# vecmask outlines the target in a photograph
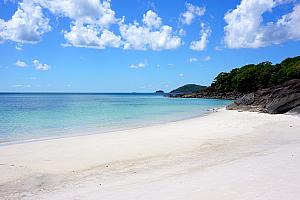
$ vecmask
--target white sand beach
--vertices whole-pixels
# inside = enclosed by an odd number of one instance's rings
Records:
[[[226,200],[240,199],[249,200],[259,199],[264,200],[300,200],[300,117],[288,115],[273,115],[257,113],[220,110],[202,117],[136,129],[103,134],[99,134],[56,139],[4,146],[0,146],[0,199],[69,199],[98,199],[109,200],[138,199],[189,200],[193,199]]]

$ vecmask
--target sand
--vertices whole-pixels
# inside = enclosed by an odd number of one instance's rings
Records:
[[[103,199],[107,200],[132,199],[161,199],[165,200],[174,199],[218,199],[222,200],[243,199],[280,200],[284,199],[295,200],[300,200],[300,117],[288,115],[273,115],[258,113],[229,111],[223,109],[208,115],[191,119],[147,127],[110,133],[71,137],[10,145],[0,147],[0,199]]]

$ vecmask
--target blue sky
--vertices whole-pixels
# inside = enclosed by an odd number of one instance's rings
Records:
[[[1,0],[0,8],[0,91],[5,92],[13,91],[66,92],[150,92],[161,89],[165,91],[169,91],[184,84],[193,83],[204,85],[209,85],[217,74],[246,64],[267,61],[276,63],[287,57],[299,56],[300,44],[300,5],[298,0],[239,0],[224,1],[214,0],[198,1],[194,0],[188,1],[179,0],[169,1],[154,1],[130,0],[123,1],[73,0],[42,0],[6,1]]]

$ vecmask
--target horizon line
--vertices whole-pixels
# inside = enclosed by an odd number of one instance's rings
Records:
[[[0,94],[160,94],[155,92],[1,92],[0,90]],[[166,93],[170,93],[168,92],[163,92]]]

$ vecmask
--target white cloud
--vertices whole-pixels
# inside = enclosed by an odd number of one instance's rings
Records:
[[[146,67],[147,64],[144,62],[145,63],[141,62],[137,64],[133,64],[128,67],[136,69],[138,68],[142,68]]]
[[[35,67],[37,70],[46,71],[50,69],[52,67],[47,64],[43,64],[39,62],[41,61],[37,60],[33,60],[33,63]]]
[[[119,47],[121,42],[121,37],[116,35],[112,32],[106,29],[102,31],[99,30],[97,26],[88,25],[86,26],[78,23],[73,25],[70,32],[65,32],[64,36],[67,41],[67,45],[69,45],[77,47],[81,47],[94,48],[103,49],[107,46],[112,47]]]
[[[96,24],[102,27],[106,27],[116,22],[115,13],[110,6],[110,0],[98,1],[100,0],[75,0],[77,1],[71,0],[33,0],[39,3],[43,7],[48,9],[56,15],[68,17],[78,23],[91,24]]]
[[[284,3],[289,3],[293,1],[289,0],[242,0],[241,4],[237,6],[237,8],[225,14],[224,18],[227,24],[224,29],[225,33],[224,41],[226,46],[230,48],[255,48],[278,44],[282,43],[289,40],[300,40],[300,4],[296,4],[293,8],[293,11],[280,17],[280,19],[274,22],[263,23],[263,14],[267,12],[271,12],[273,8],[274,8]]]
[[[10,20],[6,21],[0,19],[0,43],[9,40],[21,43],[34,43],[38,42],[43,34],[51,30],[48,18],[44,17],[43,13],[43,9],[47,9],[56,16],[61,17],[66,17],[70,19],[72,24],[70,32],[64,31],[67,44],[70,45],[82,47],[103,48],[106,46],[118,47],[120,42],[120,37],[116,36],[110,31],[106,30],[111,24],[116,23],[115,12],[110,7],[110,0],[98,1],[100,0],[75,0],[77,1],[69,0],[24,0],[18,4],[18,8],[17,10]],[[84,36],[80,36],[80,34],[84,34]]]
[[[66,17],[71,21],[70,30],[63,30],[64,38],[67,40],[63,46],[70,46],[92,48],[103,49],[106,47],[121,47],[125,49],[147,50],[148,49],[154,50],[177,49],[182,43],[181,38],[174,33],[172,26],[162,25],[162,19],[152,10],[147,11],[143,16],[141,25],[135,22],[131,24],[124,24],[124,20],[116,19],[115,12],[111,8],[111,1],[109,0],[55,0],[24,0],[18,3],[18,9],[9,21],[0,20],[0,43],[10,40],[20,43],[35,43],[41,40],[43,34],[51,30],[49,23],[49,19],[44,16],[43,11],[47,10],[56,17]],[[119,24],[119,35],[110,30],[112,24]],[[15,48],[21,51],[21,45]],[[180,34],[184,34],[182,30]]]
[[[154,13],[153,11],[149,12],[149,10],[144,16],[143,20],[144,24],[142,25],[136,22],[132,24],[126,24],[122,21],[120,24],[120,32],[122,37],[124,41],[123,40],[124,49],[146,50],[148,49],[155,50],[174,49],[178,48],[181,44],[181,38],[173,34],[172,27],[166,25],[162,25],[161,22],[157,22],[160,20],[153,20]],[[149,15],[152,15],[151,20],[148,19]],[[159,17],[156,14],[154,15]]]
[[[180,73],[179,76],[182,77],[185,75],[182,73]]]
[[[174,67],[176,65],[171,63],[167,65],[170,67]]]
[[[199,16],[203,16],[205,13],[205,9],[206,8],[202,7],[195,6],[190,3],[186,3],[186,8],[187,10],[183,13],[181,14],[180,19],[180,20],[182,24],[190,25],[195,17]]]
[[[129,49],[144,50],[148,49],[157,50],[170,49],[174,49],[181,45],[181,40],[178,36],[174,36],[172,32],[172,27],[168,26],[162,25],[162,20],[156,13],[149,9],[143,16],[143,22],[142,26],[137,23],[129,24],[125,24],[123,20],[118,23],[121,36],[116,35],[103,26],[99,26],[95,21],[93,24],[86,24],[77,21],[73,23],[71,27],[71,31],[67,32],[65,30],[64,35],[67,41],[67,45],[79,47],[83,47],[96,48],[102,49],[106,47],[115,47],[117,48],[122,46],[125,49]],[[116,19],[110,22],[112,23],[116,21]],[[85,20],[89,22],[92,20]],[[108,0],[106,4],[109,4]],[[110,8],[109,6],[106,7]]]
[[[158,28],[160,27],[162,23],[162,19],[154,12],[151,10],[150,10],[146,12],[147,13],[143,15],[143,23],[147,26],[151,28],[151,27]]]
[[[168,26],[163,26],[158,30],[152,30],[147,27],[140,26],[137,24],[130,24],[128,25],[121,25],[120,30],[121,34],[124,39],[124,49],[129,49],[144,50],[148,49],[157,50],[170,49],[174,49],[178,48],[181,44],[181,39],[177,36],[172,35],[172,27]]]
[[[40,4],[44,7],[49,9],[53,13],[59,16],[66,16],[72,20],[71,31],[64,31],[64,36],[67,41],[66,46],[70,46],[92,48],[103,49],[106,47],[119,47],[121,39],[120,36],[117,36],[112,32],[108,30],[109,26],[117,22],[117,20],[115,17],[115,12],[111,9],[110,4],[110,0],[105,0],[102,2],[98,0],[79,0],[75,1],[71,0],[39,0]]]
[[[198,62],[198,59],[196,58],[191,57],[190,59],[189,57],[189,63]]]
[[[18,60],[17,60],[15,64],[17,67],[22,67],[23,68],[28,66],[25,62]]]
[[[43,34],[51,30],[51,28],[48,24],[50,20],[43,15],[41,6],[38,5],[30,1],[25,1],[18,4],[18,8],[10,20],[6,21],[0,19],[0,43],[9,40],[21,43],[35,43],[40,41]]]
[[[202,59],[205,61],[207,61],[211,60],[211,57],[210,56],[206,56]]]
[[[209,26],[207,26],[203,23],[201,23],[201,25],[200,40],[198,41],[192,41],[190,45],[190,49],[193,50],[198,51],[202,51],[206,48],[208,41],[208,37],[210,36],[211,32],[211,30]]]

